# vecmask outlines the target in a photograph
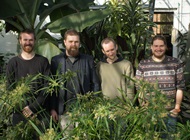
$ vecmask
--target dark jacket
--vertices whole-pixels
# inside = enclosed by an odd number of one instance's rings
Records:
[[[80,85],[80,93],[85,94],[88,92],[92,91],[95,92],[100,90],[100,87],[98,78],[96,74],[96,70],[95,70],[93,57],[85,54],[79,54],[78,59],[78,69],[79,73],[77,74],[79,83]],[[56,75],[57,71],[58,73],[59,74],[63,74],[67,71],[66,68],[66,61],[67,57],[65,53],[63,53],[59,55],[53,57],[51,61],[51,71],[53,75]],[[59,95],[53,94],[51,102],[51,109],[53,109],[57,110],[58,114],[63,114],[64,108],[63,103],[64,105],[66,101],[65,98],[66,90],[60,89],[58,94]],[[61,85],[65,87],[66,89],[65,85]]]

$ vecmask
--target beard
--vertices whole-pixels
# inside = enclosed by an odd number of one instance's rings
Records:
[[[78,47],[71,47],[71,48],[66,50],[68,55],[71,56],[75,57],[76,56],[80,53],[79,52]]]
[[[30,44],[28,45],[26,45],[22,46],[22,48],[25,52],[30,53],[33,51],[34,47]]]

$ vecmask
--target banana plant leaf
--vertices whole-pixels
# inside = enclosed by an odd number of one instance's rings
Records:
[[[94,0],[55,0],[55,3],[70,3],[70,4],[74,6],[72,7],[76,7],[74,8],[80,10],[81,9],[85,9],[89,8],[89,5],[94,3]]]
[[[1,0],[0,3],[0,19],[2,19],[13,16],[20,14],[21,14],[21,11],[18,4],[17,0]]]
[[[62,51],[54,44],[48,40],[44,39],[40,39],[36,45],[35,52],[42,55],[46,57],[49,61],[50,62],[52,57],[61,53]]]
[[[66,29],[72,28],[78,31],[78,32],[82,32],[82,30],[89,26],[93,25],[93,24],[102,20],[108,16],[111,12],[109,9],[104,9],[106,10],[89,11],[86,11],[73,14],[63,17],[53,22],[52,22],[48,25],[47,26],[48,29],[50,29],[50,31],[55,33],[59,33],[61,30]]]

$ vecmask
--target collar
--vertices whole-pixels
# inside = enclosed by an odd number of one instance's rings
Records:
[[[123,59],[121,55],[117,54],[118,59],[112,63],[116,63],[122,61]],[[106,59],[108,58],[104,55],[101,61],[105,63],[108,63]]]

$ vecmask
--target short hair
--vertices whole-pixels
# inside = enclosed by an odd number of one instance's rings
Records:
[[[19,35],[19,39],[21,39],[21,34],[25,33],[29,34],[33,34],[34,38],[35,39],[36,39],[35,32],[33,29],[25,29],[21,31]]]
[[[64,35],[64,39],[65,41],[68,35],[74,36],[72,35],[74,35],[79,37],[80,39],[80,36],[78,32],[74,29],[70,29],[66,31]]]
[[[152,38],[151,45],[153,45],[154,41],[157,40],[162,40],[167,47],[167,42],[165,37],[162,35],[156,35]]]
[[[104,43],[107,44],[110,42],[111,42],[115,45],[113,46],[116,47],[116,43],[114,39],[110,37],[108,37],[104,39],[101,41],[102,50],[103,49],[103,45]]]

